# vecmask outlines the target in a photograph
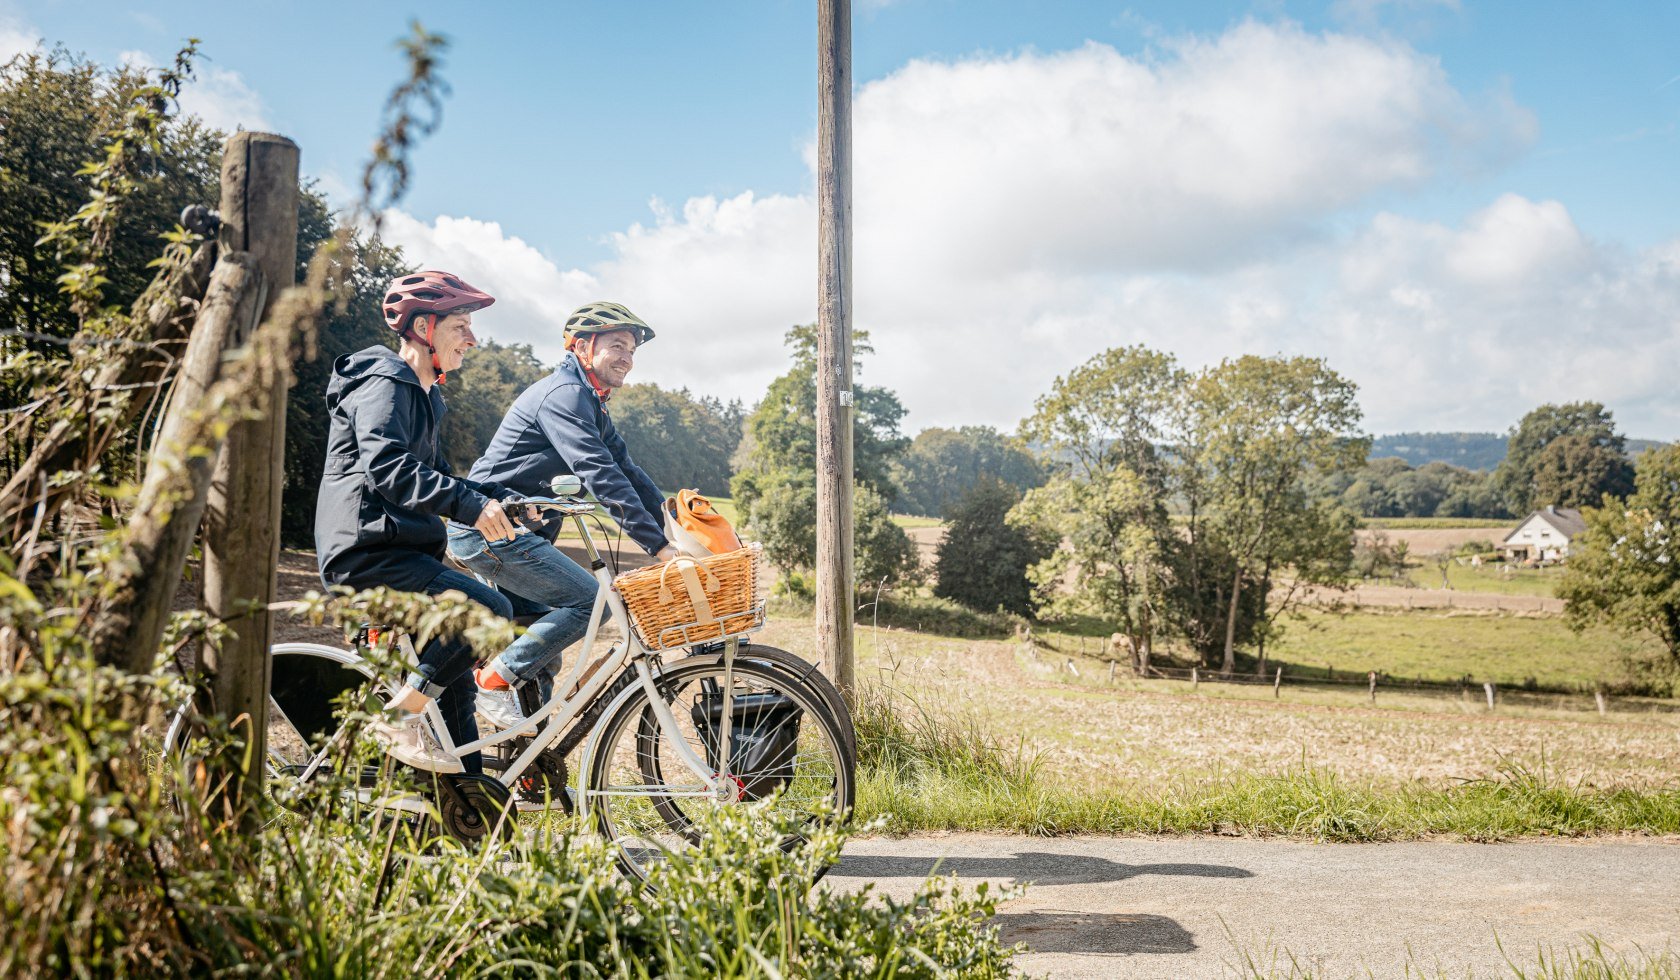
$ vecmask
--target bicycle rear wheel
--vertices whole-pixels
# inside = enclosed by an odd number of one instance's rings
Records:
[[[789,673],[819,696],[837,724],[843,736],[851,765],[855,769],[857,755],[855,729],[850,711],[839,691],[818,666],[784,649],[744,640],[739,645],[737,659],[763,662]],[[696,655],[722,656],[721,644],[696,648]]]
[[[352,651],[311,643],[281,643],[270,647],[272,671],[266,734],[265,762],[271,795],[284,805],[295,802],[300,779],[321,746],[338,741],[344,724],[338,706],[346,695],[364,688],[371,693],[374,676],[370,666]],[[194,776],[190,766],[199,719],[191,701],[178,708],[163,740],[167,758],[188,764],[188,777]],[[377,780],[377,770],[362,774],[364,784]]]
[[[588,763],[585,799],[600,833],[617,849],[619,866],[633,878],[645,880],[653,867],[700,842],[704,813],[711,808],[757,801],[777,819],[798,828],[781,839],[781,847],[792,851],[821,820],[843,819],[854,801],[854,767],[839,725],[819,694],[784,671],[748,659],[725,664],[721,657],[700,656],[665,666],[655,682],[677,721],[677,732],[668,732],[659,724],[645,689],[639,687],[603,724],[595,753]],[[736,785],[730,801],[713,796],[677,752],[678,740]]]

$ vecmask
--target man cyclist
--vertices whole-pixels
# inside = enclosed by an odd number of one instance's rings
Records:
[[[514,401],[482,457],[471,466],[470,477],[532,496],[547,495],[554,475],[576,474],[636,544],[662,562],[678,556],[665,537],[660,517],[663,495],[644,471],[633,461],[606,408],[613,392],[625,383],[639,346],[654,338],[654,330],[619,303],[595,302],[574,311],[564,325],[565,358],[552,374],[527,388]],[[458,518],[449,528],[449,552],[460,564],[515,598],[554,610],[525,635],[541,637],[541,642],[512,646],[478,672],[478,710],[487,720],[504,728],[518,723],[523,717],[515,690],[533,679],[545,686],[562,651],[585,635],[599,585],[591,573],[559,551],[552,543],[564,521],[549,519],[539,529],[500,539]]]
[[[381,586],[432,595],[454,590],[506,617],[513,615],[510,600],[475,579],[445,566],[445,517],[471,526],[489,540],[511,540],[515,530],[497,499],[512,493],[494,484],[455,477],[441,450],[439,426],[446,409],[440,387],[476,344],[471,314],[493,304],[494,298],[446,272],[424,271],[393,280],[382,303],[385,322],[401,339],[398,351],[379,345],[336,359],[326,395],[330,416],[327,456],[318,495],[315,535],[319,571],[324,585],[363,589]],[[480,771],[477,753],[462,760],[444,751],[419,713],[436,697],[455,743],[475,741],[473,651],[464,638],[433,639],[419,651],[416,666],[389,704],[403,715],[375,729],[394,757],[417,768],[443,772]]]

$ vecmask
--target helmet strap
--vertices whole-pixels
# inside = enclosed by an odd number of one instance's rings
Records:
[[[595,338],[601,335],[594,333],[576,337],[572,350],[583,368],[587,380],[601,402],[605,403],[610,399],[612,392],[611,388],[602,384],[592,367]],[[587,359],[584,353],[587,345]]]
[[[435,331],[439,318],[438,313],[427,314],[427,345],[431,351],[431,362],[437,384],[443,385],[447,380],[446,374],[441,366],[435,345]]]
[[[431,365],[436,383],[443,384],[447,381],[446,374],[442,369],[435,345],[435,330],[440,316],[435,313],[423,313],[410,322],[410,327],[405,336],[426,349],[431,355]],[[415,322],[423,319],[427,325],[424,337],[414,328]]]

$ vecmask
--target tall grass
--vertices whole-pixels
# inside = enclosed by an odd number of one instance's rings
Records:
[[[1507,761],[1490,777],[1445,788],[1420,782],[1397,783],[1351,778],[1305,763],[1274,774],[1237,771],[1101,790],[1050,778],[1029,746],[999,738],[977,714],[956,714],[930,709],[877,684],[861,690],[856,717],[859,747],[859,816],[879,820],[890,833],[965,830],[1052,835],[1090,833],[1227,833],[1334,841],[1389,841],[1444,836],[1473,841],[1497,841],[1532,835],[1573,836],[1618,832],[1680,833],[1680,787],[1654,792],[1625,789],[1603,791],[1561,780],[1544,765],[1530,767]]]
[[[874,894],[810,888],[818,870],[837,861],[845,836],[835,825],[787,827],[756,806],[721,808],[702,817],[699,845],[658,868],[645,889],[619,875],[607,844],[560,821],[537,825],[510,844],[468,850],[424,820],[389,819],[344,795],[372,759],[346,758],[337,777],[288,798],[296,812],[259,800],[255,821],[226,820],[206,799],[203,768],[133,751],[150,737],[121,718],[97,710],[116,696],[167,698],[166,682],[60,662],[49,669],[0,674],[0,918],[6,925],[0,976],[217,975],[380,978],[417,976],[760,977],[840,975],[991,977],[1011,974],[1010,955],[989,923],[999,896],[929,881],[907,902]],[[778,843],[796,829],[808,836],[807,846],[785,854]],[[376,795],[414,789],[389,779]]]

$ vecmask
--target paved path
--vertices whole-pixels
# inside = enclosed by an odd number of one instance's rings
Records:
[[[894,896],[907,896],[935,867],[966,882],[1032,883],[1025,895],[999,910],[1004,940],[1026,942],[1033,952],[1018,961],[1031,974],[1059,977],[1213,977],[1241,974],[1290,975],[1293,962],[1315,977],[1418,975],[1511,976],[1496,938],[1515,963],[1533,971],[1540,945],[1558,950],[1581,945],[1589,934],[1620,950],[1680,951],[1680,841],[1620,840],[1590,842],[1329,844],[1226,838],[1029,838],[1016,836],[956,835],[939,837],[853,839],[830,879],[841,888],[869,883]]]

